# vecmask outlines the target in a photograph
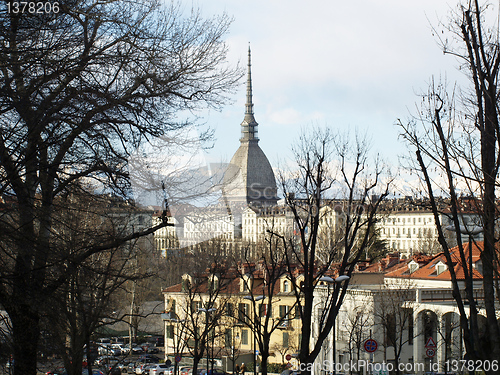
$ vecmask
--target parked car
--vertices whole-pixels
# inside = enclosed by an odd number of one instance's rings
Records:
[[[104,356],[102,356],[97,358],[94,362],[94,365],[98,366],[102,366],[110,364],[114,364],[118,363],[118,358],[117,360],[114,356],[108,355]]]
[[[136,366],[134,362],[130,362],[127,367],[127,370],[123,372],[131,373],[135,373],[135,368]]]
[[[64,367],[59,367],[51,371],[46,372],[45,375],[65,375],[67,373]]]
[[[160,352],[160,351],[157,347],[153,346],[148,346],[147,353],[154,354],[156,354]]]
[[[52,371],[50,371],[46,372],[46,375],[67,375],[67,372],[64,367],[60,367]],[[92,371],[92,375],[105,375],[101,370],[97,369],[93,369]],[[88,369],[82,369],[82,375],[89,375],[89,373]]]
[[[157,337],[155,340],[155,346],[159,347],[163,347],[164,345],[164,337]]]
[[[154,364],[149,367],[149,375],[166,375],[166,371],[172,368],[164,364]]]
[[[206,369],[202,369],[198,368],[197,371],[197,375],[206,374]],[[188,371],[188,375],[193,375],[193,370],[192,368]]]
[[[301,373],[295,370],[287,369],[286,369],[279,375],[300,375]],[[339,373],[336,374],[339,375]]]
[[[143,354],[145,355],[141,355],[138,359],[137,362],[146,363],[158,363],[160,362],[160,358],[154,355],[150,354]]]
[[[106,365],[105,370],[106,368],[106,374],[109,375],[121,375],[122,370],[118,367],[118,363],[114,364]]]
[[[98,349],[98,354],[101,355],[105,355],[118,356],[122,354],[121,349],[120,347],[115,347],[116,344],[107,344],[105,343],[100,345]]]
[[[104,343],[99,343],[98,346],[98,354],[102,356],[103,355],[107,355],[108,353],[108,347],[112,344]]]
[[[131,353],[134,354],[140,354],[144,353],[144,351],[142,347],[138,346],[134,346],[133,348],[132,346]]]
[[[135,373],[138,375],[149,374],[149,368],[151,365],[152,364],[148,364],[142,363],[144,364],[139,364],[135,369]]]
[[[97,369],[92,369],[92,375],[105,375],[101,370]],[[89,375],[89,373],[88,369],[83,369],[82,371],[82,375]]]
[[[182,375],[188,375],[189,370],[193,370],[192,369],[191,367],[181,367],[179,370],[179,374]]]
[[[117,355],[123,355],[127,354],[129,350],[128,349],[124,344],[120,344],[116,343],[111,345],[111,348],[118,353]],[[112,355],[116,355],[115,353],[109,353]]]
[[[212,370],[214,371],[210,370],[209,370],[208,374],[211,375],[228,375],[227,373],[222,370],[216,369]]]
[[[129,372],[130,368],[130,366],[133,366],[134,364],[130,362],[124,361],[121,362],[117,364],[119,365],[115,366],[120,369],[121,372],[125,372],[125,373]],[[133,370],[133,367],[132,368]]]

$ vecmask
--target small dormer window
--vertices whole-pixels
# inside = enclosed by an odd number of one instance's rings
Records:
[[[412,261],[408,263],[408,266],[410,273],[414,273],[419,268],[419,264],[416,262],[412,260]]]
[[[441,262],[441,261],[436,264],[436,271],[437,275],[439,275],[445,271],[446,271],[447,267],[446,264],[445,264]]]
[[[246,293],[250,292],[252,280],[248,275],[244,275],[240,280],[241,282],[241,286],[240,291]]]
[[[286,280],[283,283],[283,292],[288,292],[290,291],[289,282],[290,281]]]
[[[181,290],[184,292],[188,292],[191,287],[191,281],[189,277],[184,277],[182,280]]]
[[[482,261],[480,260],[475,263],[474,262],[474,267],[478,272],[482,274],[483,272],[483,268]]]
[[[209,292],[213,292],[217,290],[219,285],[219,280],[217,276],[218,275],[213,275],[209,278],[208,283],[209,281]]]

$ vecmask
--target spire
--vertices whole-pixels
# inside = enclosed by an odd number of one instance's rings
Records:
[[[248,55],[247,74],[247,85],[246,102],[246,106],[245,104],[246,109],[245,114],[253,115],[252,91],[251,70],[251,50],[249,45],[248,51]]]
[[[254,118],[252,96],[251,66],[251,51],[249,45],[248,54],[248,63],[247,84],[247,88],[245,110],[245,116],[243,121],[241,124],[241,135],[240,142],[249,141],[258,141],[258,129],[257,131],[258,124]]]

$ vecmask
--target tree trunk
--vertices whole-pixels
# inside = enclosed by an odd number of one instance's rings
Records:
[[[36,375],[37,371],[37,350],[40,334],[40,329],[39,324],[40,318],[37,311],[33,311],[28,305],[20,305],[13,311],[8,311],[12,324],[13,345],[14,355],[14,375]]]
[[[483,94],[484,98],[484,109],[485,113],[484,120],[484,127],[481,133],[481,156],[483,177],[484,181],[483,192],[483,215],[484,247],[481,257],[483,265],[483,277],[484,301],[488,325],[488,330],[491,340],[491,346],[490,353],[479,354],[479,359],[483,360],[488,359],[492,360],[500,358],[500,332],[496,317],[494,283],[495,235],[496,202],[495,188],[497,171],[496,166],[496,146],[498,123],[498,114],[496,108],[496,84],[493,82]],[[477,318],[471,322],[474,328],[472,335],[474,342],[474,349],[480,348],[477,322]]]

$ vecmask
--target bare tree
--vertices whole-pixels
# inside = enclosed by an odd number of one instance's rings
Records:
[[[496,18],[497,11],[492,4],[480,5],[478,0],[472,0],[459,5],[447,23],[442,23],[436,29],[443,51],[459,59],[461,70],[465,72],[470,83],[470,89],[455,87],[450,91],[446,83],[432,82],[415,117],[407,123],[400,122],[405,138],[415,151],[415,169],[421,172],[422,189],[428,194],[434,214],[439,243],[445,255],[452,280],[454,298],[457,303],[468,358],[472,360],[492,360],[500,357],[500,329],[497,319],[495,304],[500,290],[495,280],[498,276],[498,258],[496,248],[495,226],[498,214],[496,193],[500,155],[499,138],[498,82],[500,63],[500,43],[496,21],[489,22],[489,16]],[[484,236],[484,244],[481,250],[482,274],[482,287],[484,291],[484,308],[486,312],[491,345],[487,350],[480,349],[477,302],[474,297],[474,271],[471,266],[472,260],[470,249],[472,245],[464,246],[463,241],[473,242],[472,225],[467,228],[461,226],[461,217],[471,208],[481,216],[481,226]],[[464,271],[465,285],[465,297],[460,292],[460,281],[455,271],[455,265],[450,253],[450,246],[443,231],[444,224],[440,221],[437,202],[441,195],[448,201],[448,217],[457,239],[460,269]],[[467,196],[473,207],[461,205],[461,196]]]
[[[144,258],[151,258],[152,246],[147,246],[147,237],[142,237],[124,245],[94,254],[86,258],[70,276],[66,282],[44,301],[52,307],[42,309],[42,324],[45,329],[45,335],[55,346],[56,351],[62,358],[69,374],[80,374],[85,346],[91,347],[91,336],[104,325],[113,323],[127,317],[113,313],[117,296],[127,281],[142,279],[148,277],[148,272],[140,272],[130,266],[131,261],[140,252]],[[53,217],[53,230],[55,234],[52,243],[52,249],[62,255],[65,251],[67,258],[72,253],[78,253],[87,247],[106,242],[123,235],[142,220],[144,228],[149,226],[145,219],[149,214],[121,199],[85,194],[78,190],[54,200],[58,208]]]
[[[384,337],[382,342],[384,346],[386,355],[387,355],[387,349],[392,348],[395,362],[394,367],[397,375],[400,374],[399,364],[401,359],[401,353],[406,344],[411,343],[416,335],[414,331],[413,324],[414,320],[413,313],[415,306],[415,293],[411,286],[411,282],[393,287],[386,287],[380,291],[377,296],[378,300],[374,305],[374,317],[376,322],[383,331]]]
[[[304,133],[294,149],[297,166],[297,171],[288,176],[282,174],[280,178],[287,205],[293,216],[296,235],[290,238],[282,237],[299,313],[302,322],[299,360],[306,368],[306,374],[310,371],[309,367],[314,361],[333,326],[346,293],[348,282],[335,283],[331,294],[324,303],[324,307],[318,327],[318,335],[313,338],[312,333],[313,324],[312,320],[316,286],[335,261],[339,262],[336,266],[339,275],[350,276],[358,262],[364,254],[372,236],[380,203],[388,193],[388,186],[381,181],[382,168],[377,162],[372,173],[368,169],[368,145],[364,139],[357,137],[353,147],[347,137],[335,137],[329,129],[315,129],[308,134]],[[318,238],[323,217],[331,210],[335,211],[335,219],[339,223],[341,235],[336,241],[330,242],[326,252],[322,251],[322,260],[318,259]],[[298,264],[302,271],[299,275],[291,270],[292,264]],[[338,200],[332,200],[330,195],[337,195]],[[327,207],[330,201],[335,207]],[[333,171],[338,165],[338,172]]]
[[[128,197],[127,158],[144,140],[182,129],[186,123],[175,119],[176,112],[208,105],[219,107],[224,103],[227,90],[233,89],[241,74],[226,65],[226,46],[222,40],[231,21],[224,15],[205,21],[195,9],[187,16],[182,15],[180,5],[161,6],[161,2],[141,1],[109,1],[75,0],[59,2],[59,7],[43,14],[9,11],[10,1],[0,4],[0,194],[12,202],[8,211],[3,210],[0,225],[2,259],[0,301],[12,320],[15,365],[14,374],[35,374],[37,349],[40,333],[40,314],[44,299],[68,281],[79,265],[94,254],[116,247],[129,240],[154,232],[153,228],[86,248],[82,251],[62,258],[52,249],[54,201],[72,185],[83,180],[102,190]]]
[[[360,360],[364,342],[368,339],[370,330],[366,329],[372,325],[372,318],[369,313],[365,310],[366,306],[356,306],[351,312],[347,314],[346,327],[348,334],[348,348],[350,359],[350,361]],[[352,374],[352,368],[350,372]]]
[[[460,336],[460,324],[459,317],[456,313],[452,312],[447,313],[443,314],[442,313],[438,320],[443,322],[443,324],[438,324],[437,329],[437,333],[441,339],[438,341],[438,345],[444,347],[444,363],[454,360],[460,360],[462,353],[461,347],[462,343],[455,338]]]
[[[186,346],[180,345],[179,349],[186,349],[193,358],[193,372],[197,371],[200,362],[204,357],[211,358],[209,350],[213,347],[217,337],[225,333],[220,330],[221,322],[227,311],[227,302],[232,294],[227,291],[236,274],[230,275],[227,267],[222,259],[208,256],[212,261],[207,268],[201,270],[203,261],[197,258],[193,263],[192,273],[183,275],[181,286],[182,292],[176,305],[175,323],[178,327],[177,341],[182,340]],[[207,359],[207,371],[210,364]],[[176,336],[173,330],[171,337]]]
[[[266,375],[270,353],[271,336],[281,327],[288,326],[291,320],[295,318],[295,304],[287,306],[288,312],[275,315],[281,296],[292,292],[282,290],[281,283],[283,277],[287,277],[290,269],[285,255],[281,237],[273,233],[272,224],[261,247],[258,251],[262,257],[254,265],[248,261],[241,263],[237,266],[240,278],[245,285],[248,295],[243,297],[249,301],[251,308],[248,312],[244,310],[240,311],[243,318],[242,323],[250,328],[256,340],[259,350],[261,361],[261,373]]]

